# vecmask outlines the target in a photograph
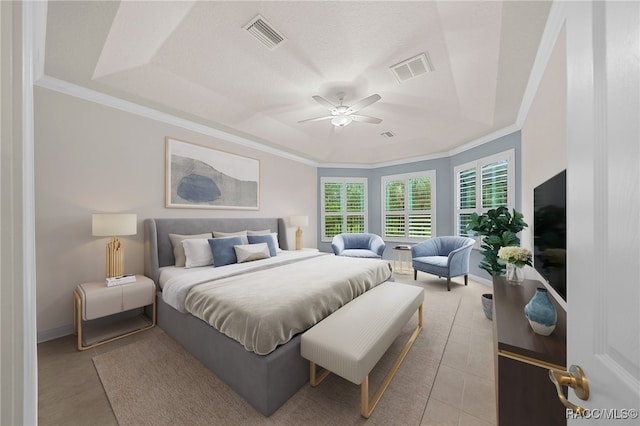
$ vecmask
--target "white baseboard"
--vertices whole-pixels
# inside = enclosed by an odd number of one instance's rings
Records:
[[[467,276],[474,281],[478,282],[484,285],[491,287],[493,287],[492,281],[486,278],[470,274]]]
[[[67,325],[47,330],[37,332],[37,343],[41,343],[52,340],[69,335],[73,333],[73,324]]]

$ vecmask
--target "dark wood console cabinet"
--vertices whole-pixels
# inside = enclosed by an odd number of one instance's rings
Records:
[[[537,287],[543,287],[542,283],[532,280],[525,280],[520,286],[507,283],[504,277],[494,277],[493,282],[494,291],[493,300],[493,326],[495,361],[495,377],[498,426],[520,425],[518,426],[567,425],[565,408],[559,400],[554,386],[549,379],[548,374],[549,367],[566,371],[566,312],[553,300],[558,316],[557,326],[550,336],[535,335],[524,314],[524,307],[533,296]]]

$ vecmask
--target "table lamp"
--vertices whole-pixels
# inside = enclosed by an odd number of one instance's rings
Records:
[[[296,243],[295,250],[302,250],[302,231],[301,226],[308,226],[308,216],[296,215],[289,217],[289,222],[291,226],[297,227],[296,236]]]
[[[123,275],[123,248],[119,240],[118,236],[131,235],[137,234],[137,218],[136,214],[92,214],[92,236],[105,236],[112,237],[110,242],[107,244],[106,265],[106,272],[107,278],[115,277]]]

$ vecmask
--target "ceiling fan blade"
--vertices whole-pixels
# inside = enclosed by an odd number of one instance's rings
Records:
[[[334,116],[322,116],[324,117],[319,117],[307,119],[299,121],[297,122],[299,123],[315,121],[319,121],[326,120],[334,118]]]
[[[354,113],[374,103],[381,99],[381,96],[377,94],[374,94],[363,99],[358,102],[350,107],[349,107],[345,113],[348,114]]]
[[[351,114],[350,117],[352,117],[354,121],[374,124],[378,124],[382,122],[382,119],[377,118],[368,116]]]
[[[331,103],[322,97],[317,95],[312,96],[312,98],[317,102],[332,112],[336,111],[336,106]]]

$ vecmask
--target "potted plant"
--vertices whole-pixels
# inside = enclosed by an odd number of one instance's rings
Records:
[[[499,261],[498,253],[501,247],[512,246],[518,246],[521,241],[516,234],[528,226],[523,220],[523,215],[514,209],[512,215],[506,207],[497,207],[499,208],[489,210],[487,213],[480,215],[473,213],[467,226],[466,230],[470,235],[477,234],[482,236],[481,247],[484,258],[479,267],[493,276],[498,276],[504,274],[506,266]]]

